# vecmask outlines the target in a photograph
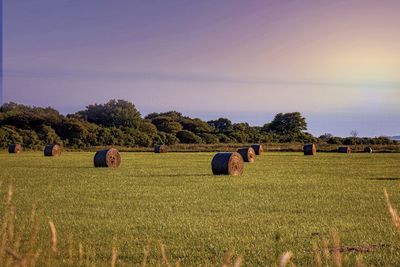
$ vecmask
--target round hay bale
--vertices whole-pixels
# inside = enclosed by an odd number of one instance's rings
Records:
[[[339,147],[338,150],[339,153],[350,153],[352,152],[351,147],[347,146],[343,146],[345,147]]]
[[[48,144],[44,149],[44,156],[60,156],[61,154],[61,147],[59,145],[55,144]]]
[[[260,155],[262,154],[264,150],[263,149],[263,145],[259,144],[253,144],[252,146],[251,144],[251,149],[252,147],[256,155]]]
[[[239,153],[235,152],[221,152],[216,154],[213,158],[211,163],[212,167],[212,171],[214,175],[231,175],[235,176],[243,174],[244,165],[242,156]]]
[[[165,145],[157,145],[156,147],[155,145],[154,152],[157,153],[167,153],[168,151],[168,147]]]
[[[21,144],[10,144],[8,147],[8,152],[11,153],[18,153],[22,152],[22,148]]]
[[[373,151],[372,147],[365,147],[364,152],[367,153],[372,153]]]
[[[249,147],[250,148],[240,148],[236,151],[242,156],[244,162],[254,163],[255,159],[255,152],[253,148]]]
[[[121,162],[121,158],[118,150],[113,148],[109,148],[111,149],[106,149],[98,151],[96,153],[94,157],[94,166],[97,167],[116,167],[120,166]]]
[[[306,146],[305,144],[303,148],[304,154],[305,155],[316,155],[317,150],[316,149],[316,145],[314,144],[306,144]]]

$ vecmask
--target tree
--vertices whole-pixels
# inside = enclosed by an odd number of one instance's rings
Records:
[[[216,135],[208,133],[200,133],[199,135],[203,141],[204,143],[209,144],[215,144],[219,143],[219,139]]]
[[[212,131],[212,128],[205,122],[197,118],[193,119],[189,118],[183,118],[179,120],[179,122],[182,126],[184,130],[190,131],[197,134],[198,133],[208,133]]]
[[[157,129],[155,125],[148,121],[143,121],[139,129],[141,131],[149,135],[149,136],[153,136],[157,134]]]
[[[173,145],[179,143],[179,139],[173,134],[166,133],[162,132],[158,132],[158,134],[154,137],[153,142],[153,144],[158,145],[164,144],[167,145]]]
[[[171,133],[175,134],[183,129],[181,124],[175,121],[171,118],[167,116],[159,116],[154,118],[153,118],[151,122],[156,126],[157,130],[168,133]]]
[[[150,120],[151,120],[157,117],[168,117],[172,119],[170,120],[176,121],[180,118],[182,118],[182,114],[180,112],[174,111],[167,111],[169,112],[159,113],[151,113],[146,116],[145,119]]]
[[[191,132],[186,130],[182,130],[177,133],[176,136],[180,141],[181,143],[192,144],[200,144],[202,143],[202,139],[198,136],[195,134]]]
[[[135,129],[129,128],[131,129],[126,129],[124,140],[125,145],[128,146],[136,146],[147,147],[152,145],[153,141],[153,140],[150,136],[143,132],[137,129]]]
[[[40,147],[45,144],[40,140],[40,139],[36,132],[32,130],[19,130],[19,134],[22,138],[22,140],[24,147],[35,149]]]
[[[273,133],[281,135],[300,134],[307,129],[307,124],[304,117],[298,112],[291,113],[278,113],[275,117],[272,122],[264,125],[262,130],[266,132]]]
[[[358,131],[357,130],[353,130],[350,132],[350,136],[354,138],[358,137]]]
[[[16,130],[15,128],[8,126],[1,126],[0,129],[0,146],[2,147],[6,147],[10,144],[17,143],[22,143],[23,140],[21,136]]]
[[[123,100],[111,100],[106,103],[89,105],[84,110],[65,116],[61,114],[56,110],[50,107],[43,108],[27,106],[14,103],[7,103],[0,107],[0,146],[5,147],[10,143],[23,143],[28,147],[40,147],[47,143],[61,143],[68,147],[81,148],[92,146],[118,145],[137,146],[150,146],[156,144],[195,143],[231,143],[238,142],[242,143],[267,142],[302,142],[314,140],[312,136],[304,132],[307,125],[299,112],[282,114],[277,114],[272,122],[261,127],[251,126],[247,123],[234,123],[226,118],[220,118],[206,122],[198,118],[191,118],[176,111],[171,111],[160,113],[149,113],[144,120],[131,102]],[[363,138],[354,138],[353,143],[388,142],[380,139],[374,140]],[[326,142],[332,138],[325,136]]]
[[[224,133],[234,130],[233,129],[232,123],[229,119],[225,118],[218,118],[220,119],[208,121],[207,123],[217,131],[215,132]]]
[[[140,114],[132,103],[124,100],[111,100],[105,104],[96,104],[87,106],[85,110],[77,112],[76,115],[90,122],[94,123],[99,124],[106,127],[113,127],[111,126],[119,127],[123,126],[128,127],[137,128],[140,126],[142,119]]]
[[[42,128],[38,133],[38,135],[41,140],[48,144],[59,144],[61,143],[61,139],[60,138],[52,127],[45,125],[44,124]]]
[[[333,137],[333,135],[329,133],[326,133],[318,137],[320,139],[323,141],[326,141]]]

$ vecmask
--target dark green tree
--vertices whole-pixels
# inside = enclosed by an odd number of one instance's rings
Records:
[[[229,132],[233,130],[233,126],[231,121],[229,119],[225,118],[218,118],[220,119],[208,121],[207,123],[219,133],[224,133]]]
[[[300,134],[307,129],[307,124],[305,118],[298,112],[294,112],[292,113],[278,113],[275,117],[272,122],[264,125],[262,130],[268,133],[272,133],[280,135],[296,135]]]
[[[190,131],[197,134],[200,133],[208,133],[212,132],[213,129],[210,126],[210,125],[203,121],[197,118],[193,119],[189,118],[186,117],[179,120],[179,122],[182,126],[184,130]]]
[[[180,141],[181,143],[190,144],[199,144],[203,143],[202,138],[192,132],[186,130],[182,130],[177,133],[176,136]]]
[[[172,121],[178,121],[181,117],[182,119],[182,114],[180,112],[174,111],[167,111],[169,112],[157,113],[151,113],[146,116],[145,119],[150,120],[151,120],[157,117],[167,117],[171,118]]]
[[[86,120],[90,122],[98,124],[107,127],[113,127],[111,126],[119,127],[123,126],[128,127],[137,128],[140,126],[142,119],[140,114],[132,103],[124,100],[111,100],[104,104],[96,104],[87,106],[85,110],[76,113],[77,116]]]
[[[166,116],[159,116],[152,119],[152,123],[155,125],[158,130],[166,133],[170,133],[175,134],[183,129],[182,125],[179,123],[175,121],[170,117]]]

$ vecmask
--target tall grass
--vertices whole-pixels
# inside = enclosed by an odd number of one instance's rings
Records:
[[[1,225],[0,246],[0,266],[15,266],[28,267],[40,265],[55,266],[59,265],[76,266],[96,266],[97,262],[93,247],[84,247],[81,242],[75,243],[72,234],[66,238],[57,236],[57,228],[54,222],[50,219],[48,220],[49,246],[45,247],[38,245],[38,240],[40,220],[37,214],[37,208],[33,204],[30,216],[16,229],[15,225],[15,221],[17,217],[16,209],[13,203],[13,186],[9,184],[5,200]],[[324,237],[319,240],[312,243],[312,248],[309,252],[313,254],[314,260],[314,266],[318,267],[327,266],[333,266],[337,267],[350,266],[350,259],[342,254],[350,249],[345,246],[341,246],[339,232],[333,231],[331,241]],[[221,262],[221,267],[240,267],[244,263],[245,259],[242,255],[236,255],[233,250],[228,250]],[[159,257],[157,266],[180,266],[180,262],[169,258],[166,245],[160,242],[158,245],[159,249]],[[395,229],[400,233],[400,218],[396,209],[393,207],[386,189],[384,189],[384,197]],[[129,262],[124,262],[122,258],[118,259],[119,253],[119,249],[116,244],[116,240],[112,240],[109,264],[112,267],[129,264]],[[295,266],[295,255],[290,251],[284,251],[275,266],[283,267],[288,266]],[[148,243],[143,249],[143,260],[139,265],[144,267],[149,265],[150,253],[151,247]],[[366,266],[363,257],[360,253],[355,256],[355,266],[360,267]],[[59,243],[66,241],[66,251],[59,250]],[[356,251],[364,251],[360,248],[352,248]],[[0,178],[0,188],[2,183]]]

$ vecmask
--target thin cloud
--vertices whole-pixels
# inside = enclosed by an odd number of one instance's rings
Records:
[[[342,82],[326,81],[292,80],[266,79],[251,79],[240,77],[235,77],[220,75],[208,75],[187,73],[145,72],[113,72],[95,71],[61,70],[42,70],[38,69],[34,70],[22,69],[4,69],[4,76],[15,77],[43,78],[48,79],[71,79],[88,80],[92,79],[115,80],[154,81],[192,82],[197,83],[219,83],[271,85],[305,86],[330,87],[374,88],[389,89],[400,89],[400,81],[346,81]]]

